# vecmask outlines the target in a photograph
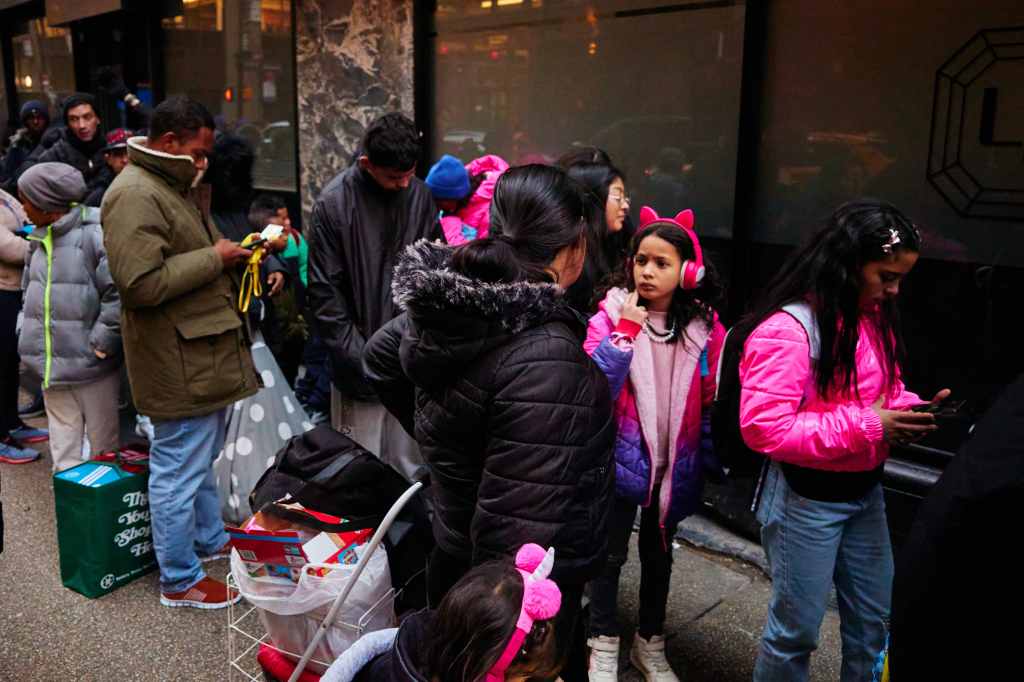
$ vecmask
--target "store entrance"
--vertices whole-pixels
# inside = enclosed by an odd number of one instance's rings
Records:
[[[93,94],[97,101],[97,110],[107,131],[123,126],[135,130],[146,126],[146,121],[125,105],[123,99],[125,93],[130,92],[151,107],[154,103],[156,91],[154,58],[158,53],[154,44],[154,32],[151,28],[152,21],[144,14],[127,9],[74,22],[72,31],[75,57],[74,61],[75,77],[78,89]]]

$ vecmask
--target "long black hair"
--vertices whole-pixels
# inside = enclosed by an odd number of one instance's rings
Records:
[[[856,393],[857,374],[855,357],[861,318],[862,269],[866,264],[890,257],[897,251],[920,252],[921,238],[916,226],[893,205],[877,199],[861,198],[841,205],[833,213],[822,230],[812,237],[808,244],[790,256],[767,286],[751,313],[740,322],[744,329],[751,330],[785,305],[793,302],[807,301],[814,310],[820,335],[821,353],[815,367],[815,382],[818,394],[823,397],[832,392],[847,396]],[[882,303],[878,322],[885,360],[886,383],[891,387],[904,352],[897,305],[891,298]]]
[[[560,169],[544,165],[534,164],[511,168],[501,176],[496,184],[490,210],[490,232],[487,238],[474,240],[455,249],[451,264],[452,269],[473,278],[489,282],[510,282],[524,280],[539,282],[553,282],[549,267],[563,248],[584,244],[586,207],[582,189]]]
[[[723,295],[723,288],[713,264],[709,260],[704,260],[705,275],[696,289],[688,290],[676,287],[667,315],[667,321],[670,327],[674,324],[682,331],[676,338],[681,338],[690,322],[696,319],[702,319],[710,330],[713,326],[716,309],[720,306]],[[631,240],[625,265],[621,273],[613,282],[631,291],[636,291],[636,285],[633,270],[633,261],[644,239],[651,236],[655,236],[671,244],[676,250],[682,261],[695,259],[695,252],[691,240],[678,225],[661,221],[657,221],[642,228]],[[646,306],[646,302],[641,298],[638,304]]]
[[[521,609],[524,585],[522,576],[509,559],[484,563],[468,572],[446,595],[439,606],[426,653],[428,679],[439,682],[479,682],[499,659],[514,632]],[[546,678],[555,677],[559,669],[553,621],[537,621],[507,671],[506,676]]]
[[[609,232],[607,225],[607,204],[610,187],[617,178],[626,183],[626,175],[611,163],[595,162],[578,162],[566,168],[569,177],[577,181],[587,190],[588,208],[588,243],[587,266],[594,285],[598,285],[609,275],[619,268],[626,253],[635,230],[627,214],[622,229],[617,232]]]

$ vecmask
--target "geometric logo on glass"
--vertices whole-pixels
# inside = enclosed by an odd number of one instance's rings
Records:
[[[957,51],[936,73],[927,175],[929,181],[961,216],[1001,220],[1024,221],[1024,27],[981,30]]]

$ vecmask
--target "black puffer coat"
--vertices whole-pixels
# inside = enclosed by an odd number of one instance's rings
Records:
[[[612,449],[616,431],[607,380],[581,348],[586,323],[564,303],[561,290],[550,284],[490,284],[468,278],[447,268],[451,247],[422,241],[408,248],[396,268],[393,288],[396,302],[407,311],[380,330],[366,346],[365,371],[386,406],[409,426],[414,420],[416,438],[431,471],[435,507],[434,536],[446,553],[477,563],[514,553],[526,541],[556,548],[555,578],[583,581],[599,572],[605,559],[608,512],[612,503],[614,472]],[[410,418],[408,394],[415,391],[414,418]]]

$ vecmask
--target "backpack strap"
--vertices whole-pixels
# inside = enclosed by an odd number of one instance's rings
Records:
[[[812,361],[817,361],[820,357],[820,335],[819,330],[813,309],[807,302],[800,301],[788,304],[782,307],[782,310],[797,320],[803,327],[807,335],[809,342],[809,355]]]
[[[814,312],[810,305],[802,300],[785,305],[781,309],[799,322],[806,332],[809,342],[809,353],[812,363],[820,359],[820,334]],[[720,350],[716,372],[716,389],[715,400],[719,397],[718,392],[721,386],[721,379],[726,351],[729,339],[736,327],[734,326],[728,329],[725,336]]]
[[[337,457],[326,467],[309,479],[309,482],[321,485],[324,485],[332,479],[336,475],[354,461],[356,455],[360,453],[347,452]]]
[[[719,351],[718,363],[716,368],[715,385],[716,388],[714,400],[719,400],[719,393],[721,386],[721,379],[729,336],[731,335],[735,328],[735,326],[728,328]]]

